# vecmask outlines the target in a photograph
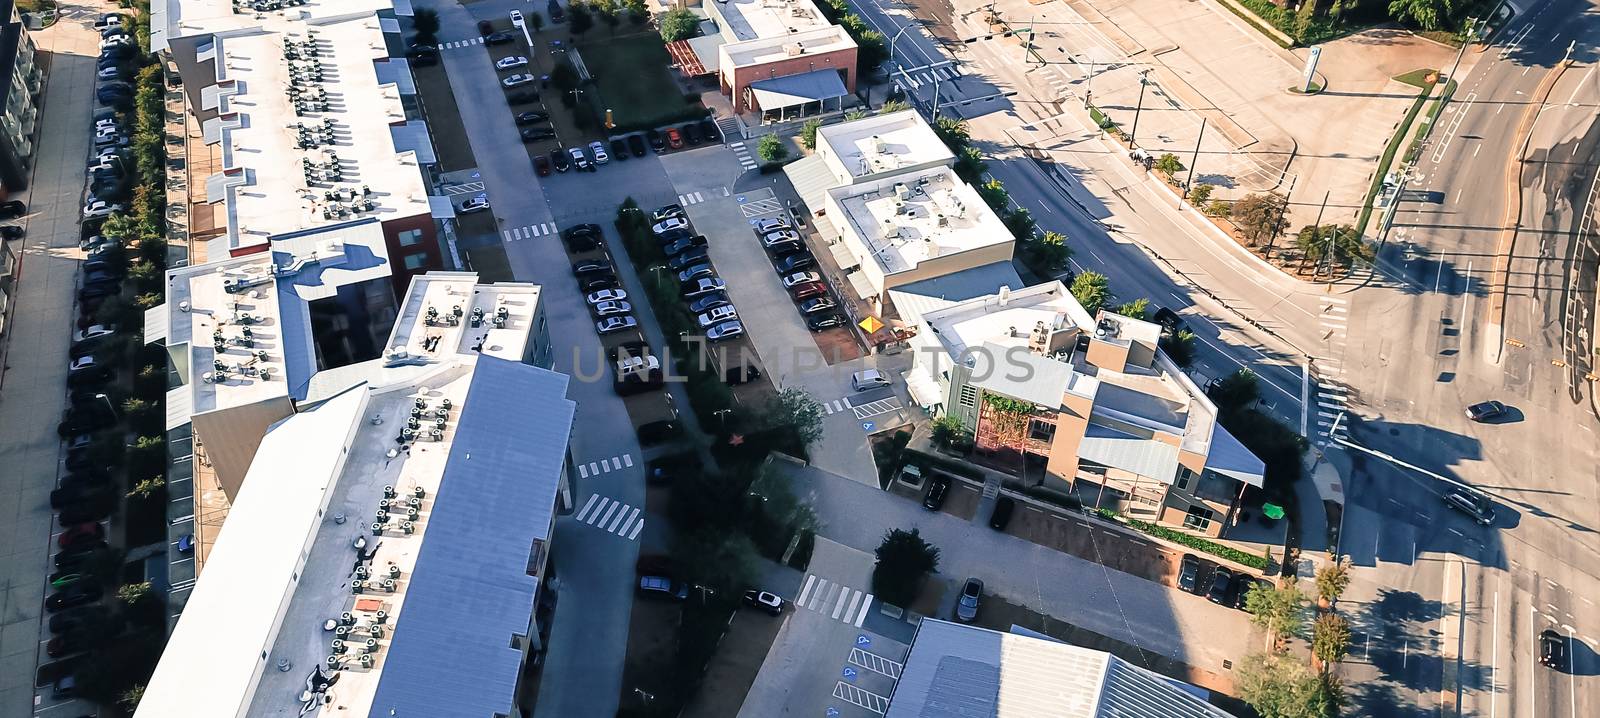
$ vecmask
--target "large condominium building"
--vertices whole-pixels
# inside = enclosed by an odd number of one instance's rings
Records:
[[[712,68],[720,78],[721,91],[732,98],[735,112],[759,112],[765,120],[778,120],[840,109],[843,98],[856,91],[857,46],[844,29],[828,21],[812,0],[709,0],[702,5],[719,33],[711,42],[717,55]],[[709,55],[709,47],[697,54]]]
[[[4,79],[0,87],[0,187],[6,192],[19,192],[27,187],[33,164],[39,110],[36,99],[42,89],[43,73],[36,61],[36,47],[16,11],[13,0],[0,0],[0,78]]]
[[[548,634],[541,603],[555,515],[571,505],[569,442],[576,405],[567,396],[568,377],[525,362],[547,354],[534,286],[479,285],[471,274],[435,273],[415,279],[382,359],[318,373],[286,414],[264,427],[228,509],[138,709],[137,716],[518,716],[525,662]],[[271,377],[226,390],[276,394]],[[241,309],[206,312],[235,321]],[[243,328],[235,322],[223,328],[228,342]]]
[[[410,67],[398,51],[401,41],[396,13],[411,13],[405,0],[315,0],[262,11],[241,0],[157,0],[152,6],[151,44],[182,80],[187,130],[181,161],[173,163],[188,196],[174,203],[175,241],[190,246],[192,264],[266,251],[274,237],[303,232],[355,218],[377,218],[392,262],[395,294],[403,291],[410,276],[444,266],[437,219],[454,216],[447,199],[429,197],[428,167],[436,162],[426,125],[420,118]]]
[[[1132,516],[1216,537],[1238,520],[1245,488],[1263,486],[1264,463],[1225,430],[1210,399],[1158,348],[1160,326],[1105,311],[1091,317],[1061,282],[1051,282],[1013,291],[1008,289],[922,313],[913,346],[916,358],[906,380],[914,399],[930,411],[956,417],[974,434],[977,460],[1008,470],[1022,481],[1076,494],[1089,504],[1120,510]]]

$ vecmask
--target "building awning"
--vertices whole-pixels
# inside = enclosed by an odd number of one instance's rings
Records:
[[[1079,457],[1101,465],[1123,470],[1144,478],[1153,479],[1169,485],[1175,480],[1178,464],[1178,448],[1155,440],[1132,435],[1105,426],[1090,423],[1080,441],[1078,452]]]
[[[434,196],[430,195],[428,198],[432,218],[437,219],[452,219],[456,217],[456,212],[453,204],[448,196]]]
[[[846,275],[848,281],[852,288],[861,299],[866,300],[876,300],[878,297],[878,293],[861,271],[856,271]]]
[[[839,181],[820,155],[815,154],[784,165],[783,171],[803,203],[814,213],[824,208],[827,191],[839,185]],[[837,233],[827,233],[822,236],[830,240],[837,237]]]
[[[852,276],[860,273],[852,271],[859,267],[860,262],[849,250],[843,241],[833,241],[829,246],[829,251],[837,266],[848,272],[852,272]]]
[[[164,303],[144,311],[144,330],[143,335],[146,345],[158,342],[165,342],[168,336],[169,328],[169,307]]]
[[[757,106],[763,110],[775,110],[845,96],[849,93],[837,70],[824,69],[798,74],[761,80],[750,83],[749,87],[754,94]]]
[[[724,42],[720,35],[713,34],[682,40],[674,41],[666,44],[666,48],[676,67],[687,77],[696,77],[715,73],[719,65],[719,48]]]
[[[1206,469],[1229,477],[1258,488],[1264,485],[1264,463],[1218,422],[1215,426],[1215,431],[1205,465]]]
[[[906,385],[911,396],[917,404],[930,411],[944,403],[944,397],[941,392],[939,386],[926,370],[918,368],[913,370],[905,375]]]

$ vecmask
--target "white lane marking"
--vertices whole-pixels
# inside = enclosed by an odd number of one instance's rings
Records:
[[[634,525],[633,529],[629,534],[627,538],[630,540],[636,539],[643,528],[645,524],[645,519],[641,518],[638,523]]]
[[[614,501],[597,523],[593,523],[598,527],[603,527],[612,517],[612,515],[623,505],[619,502]]]
[[[624,510],[616,514],[616,517],[606,529],[608,532],[615,533],[624,519],[624,515],[627,510],[625,507]],[[637,515],[639,509],[635,508],[633,510],[633,515]]]
[[[865,600],[861,604],[858,615],[853,623],[854,627],[860,627],[863,622],[873,598],[873,594],[866,594]]]
[[[611,504],[611,499],[608,497],[603,497],[601,503],[588,518],[584,523],[592,525],[594,521],[607,506]]]
[[[809,592],[817,578],[814,574],[808,574],[805,582],[800,593],[794,602],[798,604],[804,605]]]
[[[575,516],[576,520],[582,521],[588,513],[591,508],[601,497],[597,494],[592,494],[582,508],[579,513]]]

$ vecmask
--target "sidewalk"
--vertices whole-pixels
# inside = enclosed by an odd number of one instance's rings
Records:
[[[41,617],[53,525],[46,495],[55,487],[60,448],[53,426],[64,406],[69,334],[73,325],[79,212],[90,137],[90,106],[94,84],[97,36],[80,20],[111,5],[63,6],[64,11],[77,13],[32,36],[40,51],[52,53],[45,87],[32,187],[22,198],[29,206],[13,317],[2,340],[8,343],[3,387],[0,391],[0,424],[6,435],[0,446],[0,495],[9,511],[0,517],[7,539],[0,557],[4,591],[0,603],[0,716],[26,716],[36,711],[33,677],[41,652]]]

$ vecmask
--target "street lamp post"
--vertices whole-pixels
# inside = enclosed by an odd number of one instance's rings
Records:
[[[1142,109],[1142,104],[1146,89],[1149,83],[1147,77],[1149,70],[1145,70],[1140,72],[1140,92],[1134,120],[1129,136],[1129,143],[1131,147],[1137,147],[1136,139],[1139,120]]]

